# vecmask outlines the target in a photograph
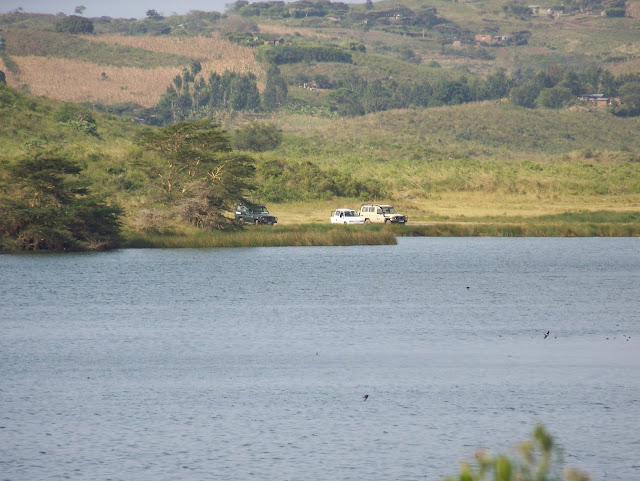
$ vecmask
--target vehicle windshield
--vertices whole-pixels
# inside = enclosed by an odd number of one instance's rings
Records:
[[[254,212],[261,214],[269,214],[269,212],[265,206],[257,206],[254,210]]]
[[[397,213],[394,207],[384,207],[383,210],[384,213],[387,214],[395,214]]]
[[[351,210],[347,211],[336,211],[335,215],[337,216],[348,217],[356,217],[357,215],[355,211]]]

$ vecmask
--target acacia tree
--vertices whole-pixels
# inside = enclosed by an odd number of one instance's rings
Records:
[[[231,211],[247,191],[253,188],[251,181],[255,174],[253,159],[249,156],[232,152],[228,133],[208,119],[178,123],[156,130],[144,132],[136,142],[145,149],[156,153],[164,162],[164,167],[156,173],[167,192],[176,202],[176,207],[185,220],[203,228],[224,230],[233,227],[235,223],[224,214]]]
[[[21,159],[8,168],[6,188],[0,196],[0,236],[4,238],[4,242],[22,250],[70,250],[103,249],[115,247],[119,244],[120,229],[119,218],[123,211],[117,206],[109,205],[101,199],[91,195],[85,183],[80,180],[79,175],[82,169],[75,163],[55,154],[42,153]]]
[[[154,9],[148,9],[146,13],[147,18],[151,19],[152,20],[161,20],[164,18]]]

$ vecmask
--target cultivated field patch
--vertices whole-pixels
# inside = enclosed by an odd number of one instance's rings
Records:
[[[150,37],[111,35],[101,35],[99,36],[84,36],[89,40],[115,45],[124,45],[157,52],[185,56],[201,62],[203,72],[215,71],[221,74],[226,70],[244,74],[251,72],[259,76],[263,73],[263,68],[255,61],[255,49],[238,45],[217,36],[205,37]]]
[[[154,106],[174,77],[180,73],[180,69],[172,68],[142,69],[118,67],[107,67],[81,61],[33,56],[13,57],[19,68],[19,76],[7,75],[7,83],[14,89],[26,84],[33,95],[50,97],[58,100],[74,102],[95,102],[107,104],[134,102],[146,107]]]
[[[50,97],[59,100],[75,102],[95,102],[105,104],[132,102],[148,107],[155,106],[175,77],[181,73],[183,67],[169,67],[141,68],[106,66],[84,61],[59,58],[28,55],[30,56],[12,56],[19,68],[19,75],[7,75],[7,83],[14,89],[26,84],[32,94]],[[202,74],[206,79],[211,72],[223,73],[227,70],[245,74],[252,71],[258,78],[264,74],[263,69],[255,60],[253,49],[236,45],[223,39],[198,37],[185,39],[181,38],[135,37],[116,35],[104,36],[84,36],[84,38],[97,42],[134,47],[151,51],[180,55],[200,61],[202,66]]]

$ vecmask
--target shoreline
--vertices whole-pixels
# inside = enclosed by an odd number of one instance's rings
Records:
[[[114,250],[125,248],[215,248],[260,247],[345,246],[372,245],[396,245],[398,237],[618,237],[640,237],[640,223],[589,222],[420,222],[403,225],[372,224],[361,226],[346,226],[331,224],[292,224],[276,226],[248,226],[240,231],[228,232],[192,230],[179,232],[170,230],[159,233],[142,233],[125,230],[119,245],[108,248],[90,247],[75,250],[75,252],[92,252]],[[34,252],[8,248],[5,244],[0,250],[2,254]]]
[[[383,225],[349,226],[311,224],[280,226],[250,226],[239,232],[198,232],[194,234],[178,234],[174,233],[142,235],[137,234],[125,239],[122,248],[185,248],[319,246],[376,245],[395,245],[397,237],[597,237],[640,237],[640,224],[630,223],[544,223],[540,224],[518,223],[486,223],[434,222],[432,223],[410,223],[406,225]]]

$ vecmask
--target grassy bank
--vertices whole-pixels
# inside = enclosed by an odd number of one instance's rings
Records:
[[[574,223],[611,223],[615,224],[640,223],[640,195],[604,196],[551,196],[544,198],[528,195],[476,192],[448,192],[425,198],[395,199],[382,199],[393,204],[399,213],[407,215],[410,223],[472,223],[499,224],[508,223],[545,224],[563,222]],[[337,198],[330,200],[321,200],[310,202],[269,203],[269,210],[279,218],[279,225],[318,224],[328,224],[331,211],[341,207],[359,210],[361,202],[356,199]]]
[[[479,236],[508,237],[640,237],[640,213],[585,212],[581,213],[542,216],[529,219],[521,218],[499,218],[470,221],[411,223],[407,225],[388,225],[342,226],[326,224],[309,224],[274,226],[248,226],[245,230],[236,232],[205,232],[196,230],[155,234],[126,233],[124,247],[135,248],[198,248],[304,246],[390,245],[396,244],[397,237],[466,237]]]
[[[396,233],[390,229],[381,229],[377,226],[359,228],[330,225],[301,225],[297,226],[249,226],[245,230],[237,232],[209,232],[197,231],[180,233],[156,234],[142,235],[137,233],[128,235],[125,242],[125,247],[142,248],[201,248],[224,247],[266,247],[289,246],[338,246],[361,245],[392,245],[396,243]]]
[[[426,225],[414,225],[400,226],[396,228],[396,235],[401,236],[462,237],[482,236],[503,237],[640,237],[640,224],[592,223],[585,222],[581,223],[555,222],[553,223],[437,223]]]

